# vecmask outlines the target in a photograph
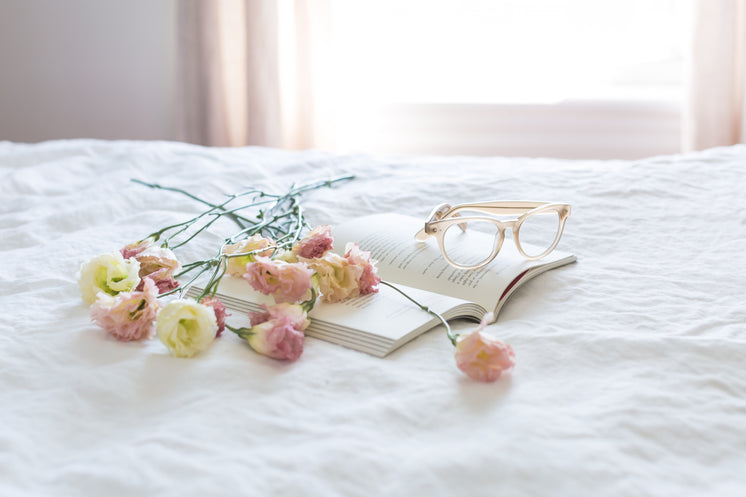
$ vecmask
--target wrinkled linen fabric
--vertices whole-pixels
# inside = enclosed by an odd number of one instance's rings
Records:
[[[28,144],[0,144],[0,495],[159,496],[245,495],[612,496],[635,495],[745,495],[746,484],[746,146],[634,161],[578,161],[512,158],[335,156],[317,151],[293,152],[259,148],[213,149],[177,143],[75,140]],[[578,262],[541,275],[518,290],[486,332],[514,346],[516,369],[492,385],[471,381],[458,370],[443,327],[433,329],[383,360],[308,337],[300,360],[290,364],[260,356],[229,332],[194,359],[173,358],[158,340],[121,344],[93,325],[74,278],[84,259],[118,249],[165,225],[187,219],[202,209],[192,200],[179,194],[153,190],[129,181],[133,178],[186,189],[211,200],[246,186],[282,192],[288,185],[354,172],[356,180],[306,194],[302,201],[312,224],[335,224],[352,217],[391,210],[424,218],[436,204],[491,199],[553,200],[573,204],[559,248],[576,254]],[[177,252],[183,263],[209,254],[232,228],[228,221]],[[458,320],[456,330],[474,329],[476,324]]]

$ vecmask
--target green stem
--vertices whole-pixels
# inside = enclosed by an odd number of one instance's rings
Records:
[[[206,296],[214,296],[217,290],[218,285],[220,281],[225,274],[227,266],[225,259],[221,257],[209,281],[202,292],[197,299],[199,301]]]
[[[196,201],[213,208],[217,208],[218,206],[202,199],[182,189],[172,187],[168,187],[153,183],[149,183],[135,179],[131,179],[131,181],[151,188],[180,193]],[[231,219],[238,224],[240,228],[246,228],[240,221],[249,221],[241,216],[234,214],[228,214]],[[258,191],[253,189],[245,194],[255,193]]]
[[[205,224],[195,232],[184,240],[180,242],[175,245],[171,246],[171,249],[175,249],[182,246],[186,244],[212,225],[215,222],[220,218],[220,215],[215,216],[215,217]],[[167,241],[171,239],[171,237],[168,238]]]
[[[259,233],[263,235],[267,232],[277,243],[277,248],[288,248],[298,240],[304,227],[309,227],[297,197],[304,192],[324,187],[330,187],[335,183],[352,179],[355,175],[348,175],[303,185],[298,187],[293,184],[285,194],[279,195],[266,193],[255,189],[251,189],[232,195],[222,203],[214,204],[184,190],[131,179],[136,183],[152,188],[180,193],[209,207],[206,211],[184,222],[170,225],[148,236],[157,240],[169,230],[181,228],[163,240],[163,246],[168,247],[169,242],[190,228],[201,219],[208,215],[213,217],[184,240],[169,248],[176,249],[186,244],[208,228],[222,216],[228,216],[240,226],[241,230],[226,240],[215,258],[185,264],[176,278],[197,270],[187,283],[159,296],[164,297],[178,292],[180,296],[200,277],[214,267],[207,285],[197,300],[207,295],[214,295],[220,281],[227,271],[227,258],[240,256],[245,254],[223,254],[224,245],[234,243],[241,237]],[[268,204],[272,204],[265,210],[259,210],[256,221],[237,214],[236,211]],[[248,204],[228,209],[228,204],[238,198],[255,193]]]
[[[253,226],[240,231],[228,239],[229,243],[235,243],[239,237],[245,234],[250,234],[249,236],[253,235],[260,231],[265,227],[270,225],[278,220],[286,217],[294,213],[292,212],[287,212],[282,214],[274,216],[273,218],[264,221]]]
[[[291,195],[296,195],[303,192],[323,187],[331,187],[335,183],[354,179],[356,175],[347,175],[331,179],[319,181],[298,187],[294,189],[291,188]]]
[[[199,260],[182,266],[182,270],[178,273],[174,275],[174,278],[178,278],[190,272],[194,269],[203,265],[209,262],[209,260]]]
[[[393,289],[423,310],[424,311],[438,318],[444,326],[446,328],[446,332],[449,339],[454,346],[457,344],[458,335],[453,333],[448,323],[440,314],[426,306],[418,302],[401,290],[392,284],[385,281],[381,280],[380,283]]]
[[[176,288],[164,293],[159,295],[158,298],[161,298],[178,292],[181,298],[186,290],[203,274],[213,265],[214,260],[207,260],[203,261],[199,261],[203,264],[201,270],[196,273],[186,284],[180,285]]]
[[[238,328],[233,327],[226,323],[225,328],[232,332],[236,334],[240,337],[244,339],[247,339],[255,333],[250,333],[250,329],[244,327]]]

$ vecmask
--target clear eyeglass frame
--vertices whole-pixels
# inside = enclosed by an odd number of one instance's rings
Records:
[[[422,242],[431,237],[436,237],[442,255],[449,264],[457,268],[470,270],[482,268],[495,259],[503,245],[506,230],[510,229],[513,234],[513,239],[520,254],[527,259],[536,260],[544,257],[553,251],[558,244],[562,235],[565,223],[571,212],[571,205],[562,203],[525,201],[487,201],[489,202],[468,203],[451,206],[446,203],[441,204],[433,210],[425,223],[423,228],[415,234],[415,239]],[[497,240],[490,255],[484,260],[474,265],[466,265],[455,262],[449,257],[445,247],[445,233],[452,225],[457,225],[465,232],[469,222],[484,222],[493,223],[497,228]],[[529,255],[520,244],[520,228],[526,220],[537,214],[547,214],[555,211],[559,217],[559,222],[555,238],[545,251],[537,255]],[[467,211],[483,213],[492,216],[506,216],[517,215],[517,218],[504,220],[486,216],[461,216],[461,211]]]

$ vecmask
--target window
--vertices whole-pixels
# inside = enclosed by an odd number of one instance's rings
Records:
[[[338,107],[336,114],[341,149],[401,153],[452,153],[610,158],[629,158],[679,151],[680,121],[691,1],[663,0],[383,0],[376,1],[332,0]]]

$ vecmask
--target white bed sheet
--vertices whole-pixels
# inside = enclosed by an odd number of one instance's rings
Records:
[[[746,146],[637,161],[569,161],[542,159],[444,157],[394,159],[252,148],[212,149],[167,142],[112,142],[82,140],[0,145],[0,495],[174,495],[473,495],[746,495]],[[110,339],[92,323],[78,293],[75,274],[83,259],[112,250],[199,209],[185,196],[154,191],[127,181],[133,177],[212,195],[248,184],[280,190],[291,183],[353,172],[357,180],[304,196],[304,204],[313,223],[329,223],[389,209],[424,217],[436,203],[484,199],[529,199],[567,201],[574,206],[560,247],[577,255],[579,263],[544,274],[517,292],[488,331],[512,344],[518,354],[516,371],[494,384],[474,383],[458,372],[442,328],[436,328],[383,360],[310,338],[299,362],[288,364],[258,356],[232,335],[219,339],[209,351],[191,360],[172,358],[158,341],[124,344]],[[225,234],[215,232],[180,254],[187,259],[205,251]]]

